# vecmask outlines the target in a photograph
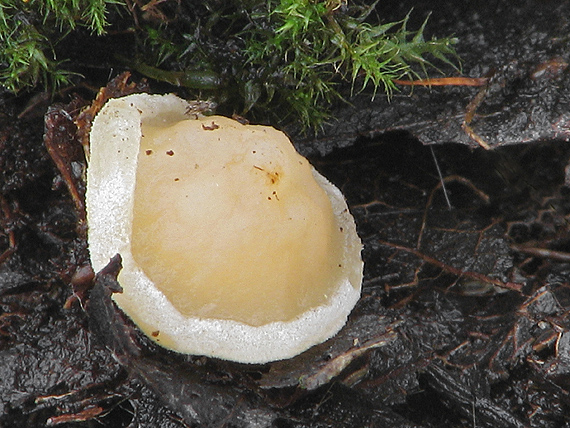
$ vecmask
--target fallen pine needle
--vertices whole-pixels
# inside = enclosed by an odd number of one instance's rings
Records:
[[[394,80],[394,83],[401,85],[410,86],[469,86],[478,87],[483,86],[487,84],[489,79],[487,78],[454,77],[447,77],[443,78],[435,78],[415,80]]]

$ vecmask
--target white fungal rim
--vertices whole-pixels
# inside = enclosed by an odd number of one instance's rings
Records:
[[[130,241],[137,165],[142,121],[166,120],[175,121],[190,118],[185,114],[189,103],[173,95],[136,94],[109,100],[93,122],[90,145],[91,149],[87,180],[86,206],[89,230],[88,241],[93,268],[97,272],[107,265],[110,258],[119,253],[123,260],[123,268],[118,278],[125,292],[112,295],[117,304],[146,332],[156,332],[148,336],[163,346],[179,352],[216,357],[246,363],[261,363],[290,358],[331,337],[341,329],[359,298],[363,266],[360,256],[362,244],[356,232],[356,226],[341,192],[325,178],[313,169],[313,176],[329,196],[336,216],[345,233],[345,252],[343,263],[355,265],[354,260],[358,260],[358,266],[347,267],[347,275],[326,304],[308,311],[291,321],[271,323],[256,327],[230,320],[208,319],[184,316],[178,311],[137,265],[131,253]],[[348,276],[358,270],[359,284],[351,284]],[[113,126],[111,135],[100,131]]]

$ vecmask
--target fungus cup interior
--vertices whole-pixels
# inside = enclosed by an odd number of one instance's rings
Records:
[[[271,127],[242,124],[225,117],[188,115],[189,103],[173,95],[136,94],[108,101],[93,122],[90,138],[91,149],[87,180],[88,241],[93,268],[99,272],[117,252],[123,257],[123,268],[118,279],[124,291],[113,296],[119,307],[153,340],[165,347],[180,352],[210,356],[247,363],[262,363],[292,357],[336,334],[345,323],[360,294],[362,275],[361,245],[352,216],[340,191],[317,172],[295,149],[285,134]]]

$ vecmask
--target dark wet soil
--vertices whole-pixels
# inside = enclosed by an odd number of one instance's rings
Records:
[[[338,109],[337,120],[316,137],[295,138],[296,145],[346,195],[364,243],[365,275],[362,297],[341,334],[293,359],[264,365],[244,365],[201,357],[183,356],[154,347],[115,307],[108,296],[119,288],[115,278],[120,260],[113,262],[91,282],[81,200],[85,162],[74,122],[81,108],[96,96],[81,88],[66,95],[49,109],[19,117],[26,101],[4,95],[0,103],[0,426],[131,427],[268,427],[465,427],[570,427],[570,339],[568,313],[570,306],[570,236],[567,229],[570,212],[568,125],[568,44],[570,2],[437,2],[416,4],[413,15],[420,21],[432,9],[432,31],[439,36],[455,33],[466,76],[490,78],[487,87],[415,87],[412,95],[398,94],[389,104],[379,96],[372,103],[368,93],[355,97],[354,107]],[[494,150],[486,150],[465,129],[466,111],[479,92],[479,100],[468,127]],[[407,13],[410,5],[403,1],[386,14]]]

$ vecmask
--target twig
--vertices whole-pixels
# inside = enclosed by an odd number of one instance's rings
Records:
[[[527,247],[513,244],[510,248],[518,252],[530,255],[541,258],[549,259],[564,262],[570,262],[570,253],[542,248],[538,247]]]
[[[522,291],[522,284],[510,282],[504,282],[476,272],[468,271],[464,271],[444,263],[415,249],[408,247],[381,240],[378,240],[380,244],[410,253],[427,262],[443,270],[444,271],[460,277],[465,277],[487,283],[510,290],[520,292]]]
[[[471,123],[475,115],[477,109],[483,101],[487,94],[488,90],[488,85],[485,85],[476,95],[467,106],[465,115],[464,120],[462,124],[462,129],[466,132],[469,137],[475,141],[482,147],[487,150],[490,150],[491,148],[487,142],[472,129]]]
[[[6,231],[6,229],[3,231],[7,234],[8,240],[8,248],[0,254],[0,264],[6,261],[16,250],[16,240],[15,233],[12,227],[8,227]],[[0,212],[2,212],[5,221],[8,222],[10,221],[12,216],[12,212],[7,201],[0,194]]]
[[[401,85],[408,86],[465,86],[478,87],[483,86],[487,84],[489,79],[487,78],[454,77],[447,77],[443,78],[434,78],[414,80],[394,80],[394,83]]]

